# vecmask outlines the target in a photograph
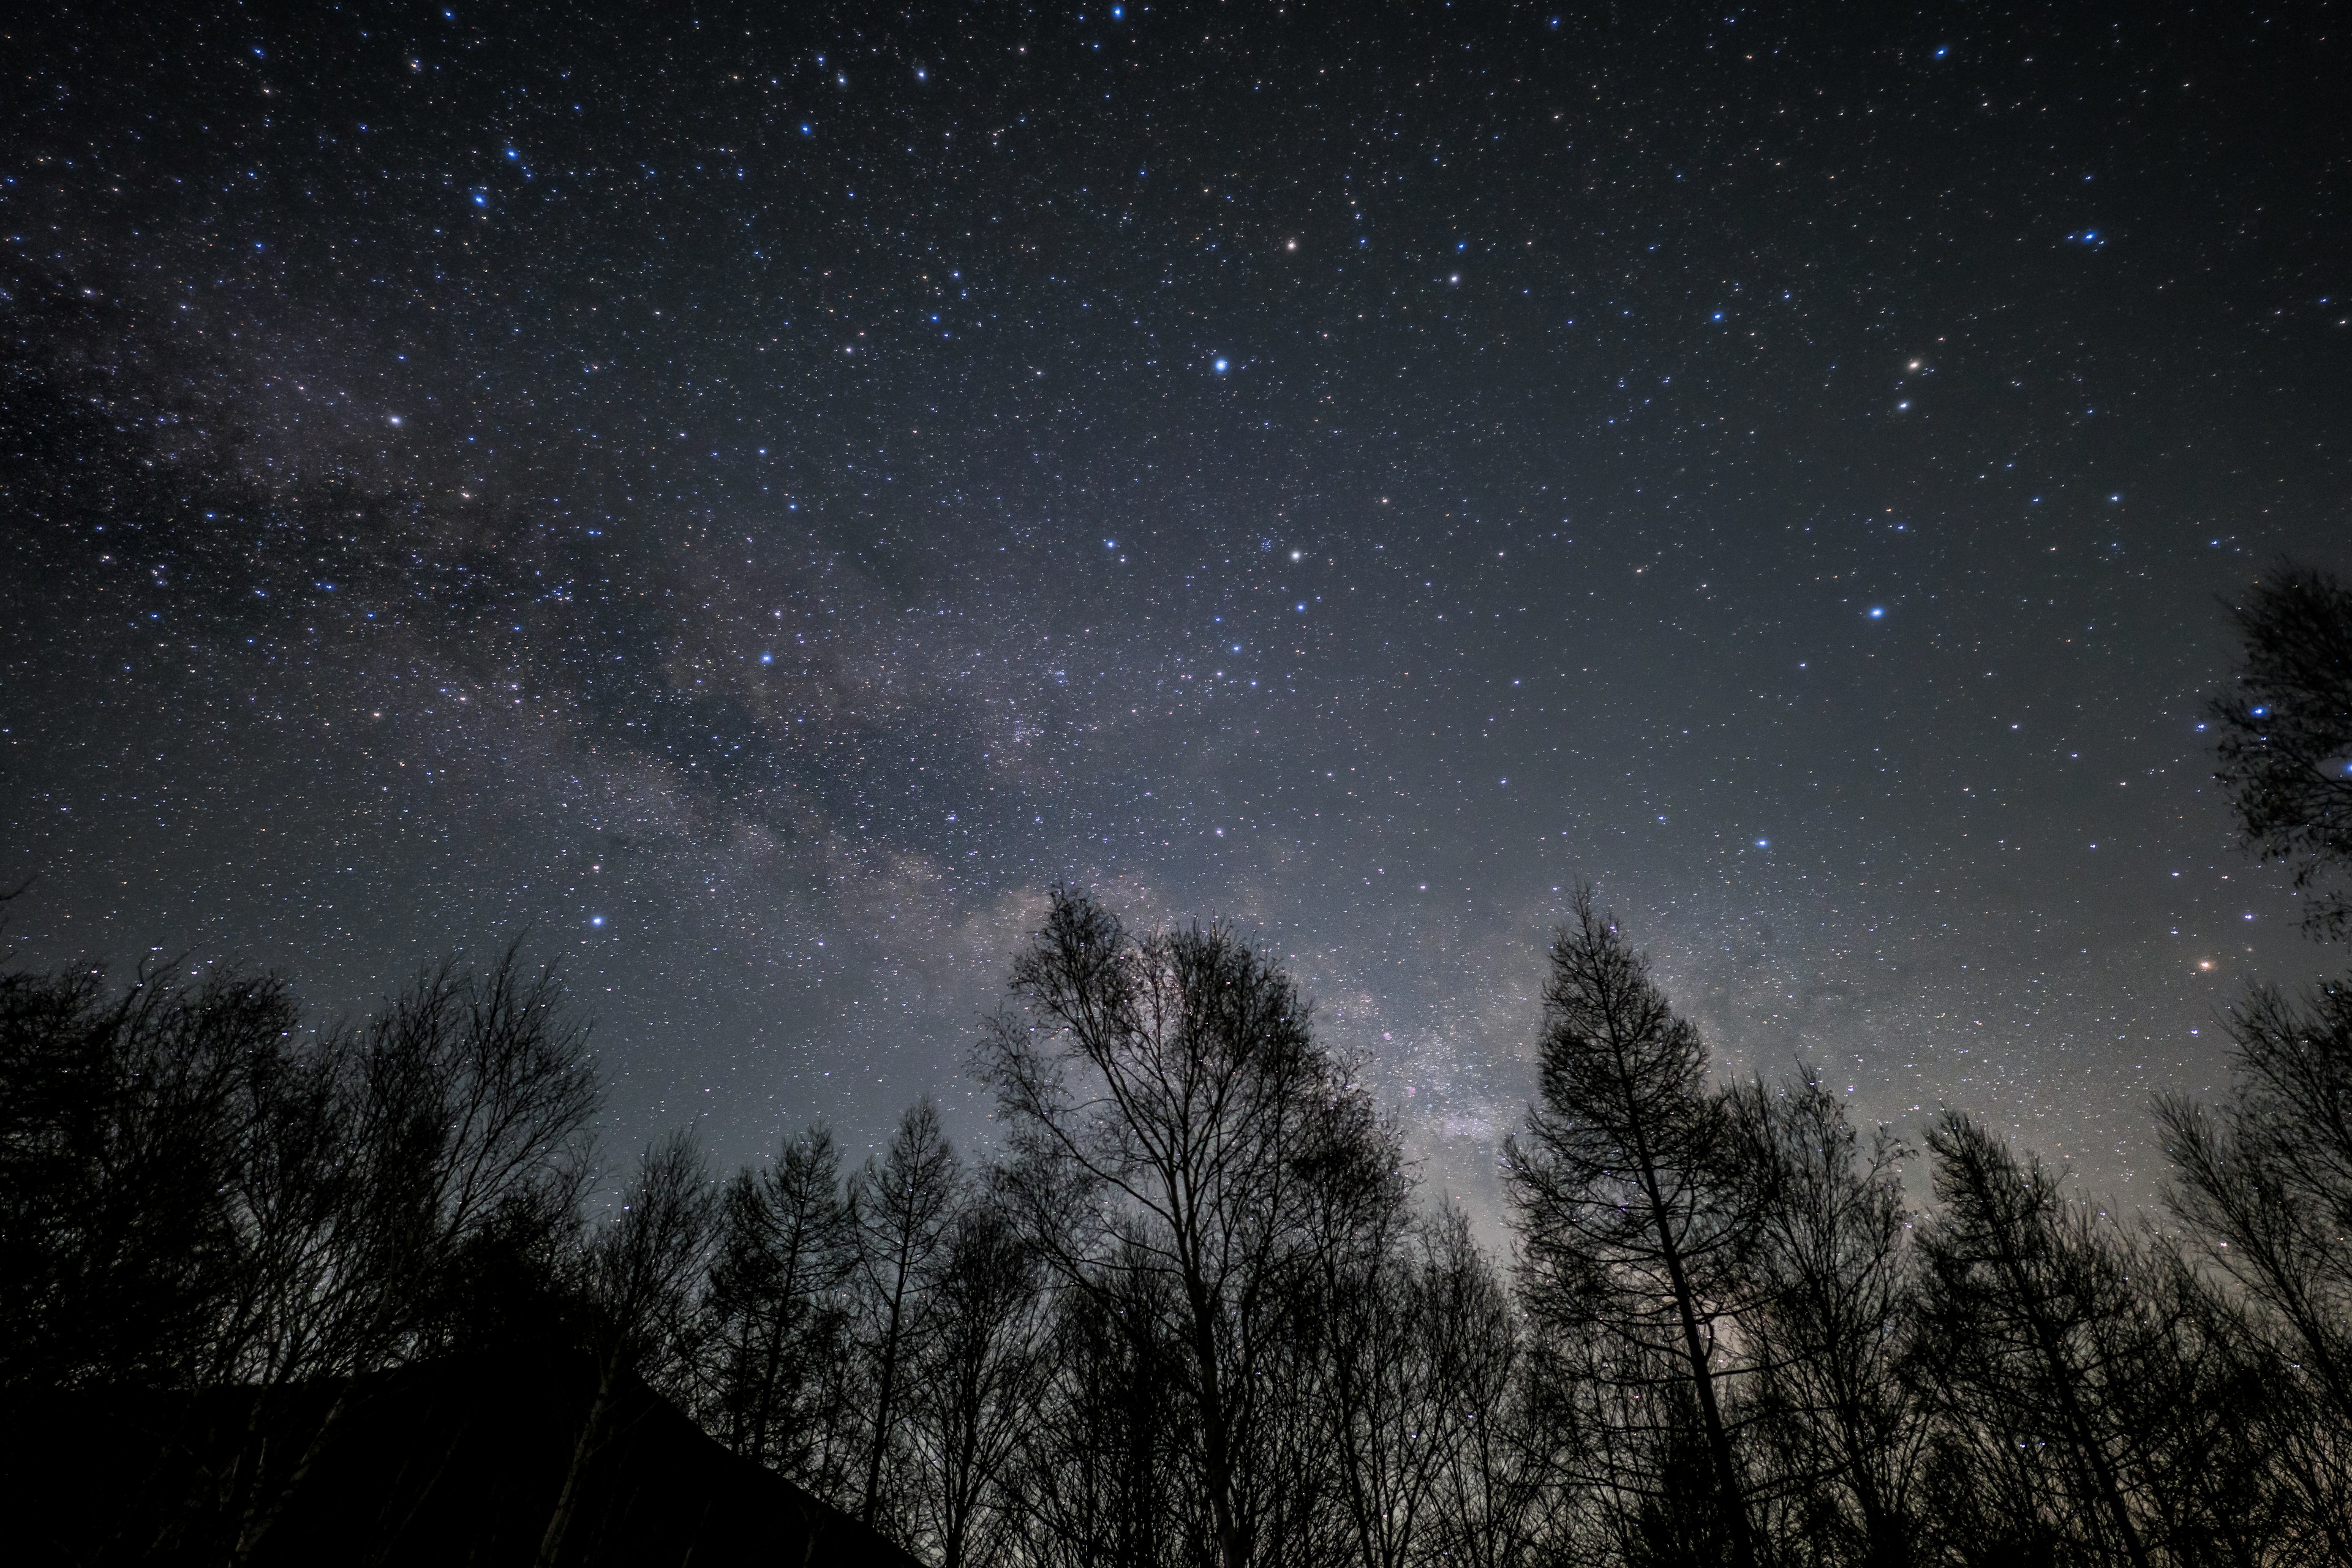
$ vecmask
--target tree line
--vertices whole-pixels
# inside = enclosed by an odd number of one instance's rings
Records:
[[[249,1558],[335,1431],[335,1405],[289,1445],[262,1415],[273,1398],[466,1350],[536,1344],[576,1358],[598,1388],[539,1553],[566,1559],[578,1484],[623,1388],[647,1381],[724,1443],[943,1565],[1789,1564],[2284,1564],[2352,1560],[2352,990],[2252,991],[2232,1012],[2234,1088],[2221,1103],[2156,1102],[2171,1172],[2162,1225],[2116,1217],[1962,1110],[1937,1114],[1912,1147],[1811,1077],[1727,1082],[1633,944],[1586,890],[1549,944],[1529,1111],[1502,1152],[1512,1247],[1491,1257],[1459,1208],[1423,1197],[1391,1119],[1317,1031],[1297,982],[1227,925],[1137,932],[1083,893],[1062,889],[1018,953],[974,1058],[998,1100],[990,1156],[957,1150],[927,1100],[854,1167],[821,1122],[725,1177],[680,1133],[645,1149],[614,1212],[589,1216],[600,1085],[551,974],[520,963],[430,973],[361,1026],[306,1030],[281,981],[0,973],[0,1386],[249,1389],[255,1436],[212,1476],[204,1510],[224,1561]],[[2295,861],[2320,934],[2341,934],[2352,736],[2352,595],[2319,574],[2282,573],[2242,616],[2252,651],[2239,690],[2222,703],[2222,773],[2254,849]],[[1924,1159],[1934,1201],[1915,1207],[1903,1173]]]

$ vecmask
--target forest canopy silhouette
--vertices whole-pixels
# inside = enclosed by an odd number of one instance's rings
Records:
[[[1503,1151],[1511,1248],[1490,1255],[1462,1212],[1421,1192],[1392,1120],[1321,1037],[1297,981],[1229,924],[1137,931],[1084,891],[1063,889],[1018,952],[974,1058],[997,1096],[999,1136],[986,1158],[956,1148],[924,1100],[856,1166],[818,1122],[757,1165],[722,1175],[682,1131],[637,1152],[617,1209],[594,1210],[603,1087],[558,975],[511,952],[485,968],[436,968],[352,1026],[307,1018],[289,983],[269,976],[0,973],[0,1377],[24,1442],[31,1412],[139,1410],[179,1453],[172,1492],[77,1533],[84,1561],[268,1562],[407,1373],[547,1359],[573,1392],[533,1513],[483,1561],[642,1561],[611,1531],[609,1458],[667,1409],[733,1456],[938,1565],[1546,1564],[2321,1564],[2352,1557],[2352,992],[2252,990],[2232,1009],[2233,1089],[2217,1103],[2161,1099],[2168,1224],[2128,1222],[1958,1106],[1908,1145],[1809,1075],[1728,1081],[1627,932],[1589,889],[1549,943],[1526,1119]],[[2240,682],[2217,702],[2220,768],[2251,852],[2289,864],[2321,938],[2345,935],[2352,849],[2352,593],[2323,573],[2282,566],[2237,614],[2249,649]],[[352,1557],[405,1561],[397,1521],[354,1521]],[[1903,1173],[1924,1160],[1933,1201],[1915,1208]]]

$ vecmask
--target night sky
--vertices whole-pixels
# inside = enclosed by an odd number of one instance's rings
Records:
[[[2200,726],[2236,654],[2223,603],[2282,553],[2352,566],[2352,56],[2333,7],[1683,8],[1137,6],[530,10],[352,5],[76,7],[5,24],[0,165],[6,386],[0,546],[0,884],[37,877],[0,938],[8,963],[275,966],[328,1015],[359,1008],[439,953],[561,955],[612,1081],[614,1145],[692,1118],[730,1163],[822,1112],[861,1148],[925,1089],[970,1137],[986,1126],[967,1051],[1051,885],[1085,886],[1136,923],[1229,916],[1289,963],[1439,1185],[1493,1213],[1495,1145],[1525,1108],[1545,934],[1580,878],[1596,883],[1732,1071],[1816,1065],[1869,1121],[1964,1105],[2134,1205],[2161,1178],[2147,1096],[2224,1082],[2223,1006],[2250,980],[2316,974],[2284,879],[2239,855]]]

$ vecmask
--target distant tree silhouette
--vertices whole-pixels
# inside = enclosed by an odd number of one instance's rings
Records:
[[[1365,1227],[1360,1258],[1335,1248],[1346,1267],[1327,1268],[1316,1306],[1322,1328],[1318,1382],[1305,1399],[1319,1467],[1328,1467],[1344,1548],[1335,1554],[1366,1568],[1395,1568],[1439,1557],[1480,1562],[1512,1534],[1520,1514],[1520,1470],[1507,1426],[1516,1329],[1503,1283],[1470,1236],[1466,1216],[1451,1206],[1422,1220],[1412,1219],[1399,1192],[1391,1236]]]
[[[1775,1568],[2319,1568],[2352,1552],[2352,1000],[2257,989],[2235,1013],[2233,1091],[2215,1106],[2161,1100],[2178,1238],[2119,1226],[1960,1112],[1928,1128],[1935,1203],[1915,1215],[1900,1186],[1905,1149],[1816,1080],[1718,1086],[1698,1037],[1588,893],[1552,945],[1528,1125],[1505,1147],[1518,1268],[1508,1287],[1457,1207],[1421,1204],[1397,1130],[1311,1031],[1308,1005],[1283,969],[1220,926],[1137,936],[1085,898],[1061,892],[1012,969],[1019,1010],[990,1021],[981,1052],[1000,1095],[1003,1163],[967,1166],[926,1099],[850,1177],[822,1124],[720,1184],[682,1133],[652,1143],[609,1216],[583,1218],[599,1087],[548,971],[436,969],[357,1024],[310,1029],[275,979],[0,973],[0,1388],[16,1409],[121,1408],[179,1468],[113,1550],[131,1560],[230,1564],[279,1559],[310,1538],[374,1433],[418,1419],[431,1357],[484,1351],[559,1400],[535,1429],[562,1434],[518,1547],[549,1568],[618,1551],[605,1487],[655,1422],[740,1481],[748,1473],[659,1408],[667,1394],[730,1449],[874,1521],[940,1568],[1398,1568],[1766,1564]],[[709,1490],[814,1509],[795,1489]]]
[[[509,1336],[547,1315],[593,1155],[587,1129],[603,1099],[582,1027],[565,1018],[553,970],[528,973],[512,948],[485,972],[444,965],[421,976],[360,1027],[331,1029],[255,1086],[256,1124],[233,1188],[245,1249],[238,1311],[223,1324],[221,1373],[258,1388],[236,1465],[225,1483],[241,1558],[251,1555],[310,1473],[363,1385],[349,1380],[472,1342]],[[300,1445],[285,1442],[282,1412],[309,1381],[346,1380]]]
[[[1172,1335],[1179,1318],[1170,1277],[1145,1255],[1124,1251],[1087,1263],[1095,1277],[1088,1288],[1056,1291],[1046,1362],[1051,1373],[1034,1419],[1024,1431],[1014,1479],[1019,1504],[1032,1526],[1029,1560],[1055,1568],[1170,1568],[1213,1558],[1213,1535],[1196,1508],[1198,1491],[1179,1480],[1193,1462],[1182,1450],[1191,1422],[1180,1408],[1181,1367],[1188,1351]]]
[[[2352,868],[2352,589],[2326,571],[2282,562],[2233,612],[2246,648],[2234,689],[2216,699],[2218,777],[2229,795],[2248,847],[2260,858],[2290,865],[2295,886],[2314,899],[2304,921],[2315,936],[2340,937],[2352,928],[2352,885],[2342,880]]]
[[[2241,1334],[2292,1373],[2291,1384],[2264,1396],[2269,1416],[2300,1407],[2313,1431],[2291,1439],[2308,1455],[2300,1469],[2311,1488],[2309,1515],[2346,1555],[2352,1555],[2352,994],[2339,981],[2299,1001],[2273,987],[2256,987],[2233,1012],[2233,1093],[2210,1111],[2182,1095],[2158,1097],[2155,1110],[2175,1173],[2168,1201],[2199,1242],[2203,1266],[2231,1283],[2245,1303],[2218,1336],[2225,1344]]]
[[[2170,1371],[2200,1396],[2199,1429],[2210,1432],[2208,1447],[2234,1466],[2231,1508],[2212,1500],[2183,1526],[2216,1544],[2252,1542],[2275,1560],[2352,1560],[2352,1251],[2344,1239],[2352,1222],[2352,991],[2339,979],[2304,997],[2258,985],[2232,1011],[2232,1093],[2210,1111],[2181,1095],[2159,1096],[2154,1109],[2175,1173],[2167,1200],[2187,1229],[2196,1268],[2178,1272],[2184,1333]],[[2352,932],[2352,587],[2325,571],[2282,561],[2234,612],[2246,648],[2234,689],[2215,700],[2218,771],[2251,853],[2291,866],[2296,889],[2310,898],[2305,929],[2323,940]],[[2200,1481],[2231,1472],[2210,1462]]]
[[[1641,959],[1584,888],[1576,891],[1570,921],[1553,939],[1538,1053],[1538,1095],[1525,1132],[1507,1144],[1507,1175],[1522,1234],[1525,1300],[1536,1318],[1573,1335],[1592,1336],[1596,1352],[1587,1370],[1634,1395],[1615,1418],[1663,1440],[1675,1470],[1649,1488],[1651,1516],[1686,1502],[1694,1482],[1713,1500],[1705,1522],[1726,1560],[1745,1568],[1758,1558],[1723,1386],[1733,1350],[1724,1334],[1741,1291],[1740,1250],[1751,1236],[1759,1195],[1738,1176],[1735,1121],[1724,1099],[1708,1082],[1706,1052],[1696,1029],[1676,1015]]]
[[[2347,1558],[2343,1447],[2292,1363],[2277,1356],[2250,1318],[2242,1298],[2169,1242],[2144,1237],[2133,1243],[2132,1284],[2143,1301],[2136,1316],[2138,1332],[2108,1342],[2119,1363],[2106,1380],[2116,1426],[2133,1436],[2130,1457],[2146,1479],[2137,1492],[2153,1556],[2180,1563],[2332,1564]]]
[[[1526,1399],[1524,1343],[1518,1319],[1502,1275],[1474,1237],[1466,1214],[1449,1205],[1423,1227],[1413,1324],[1431,1365],[1428,1419],[1433,1419],[1435,1473],[1430,1530],[1416,1560],[1439,1560],[1481,1568],[1503,1568],[1527,1560],[1542,1532],[1548,1479]]]
[[[2275,988],[2256,988],[2233,1014],[2235,1095],[2214,1113],[2179,1095],[2162,1097],[2157,1106],[2177,1178],[2170,1195],[2176,1213],[2212,1240],[2210,1260],[2265,1308],[2340,1420],[2352,1425],[2352,989],[2330,984],[2301,1005]]]
[[[347,1411],[340,1397],[299,1432],[286,1424],[304,1385],[370,1373],[502,1332],[519,1300],[547,1301],[589,1157],[585,1131],[601,1098],[580,1030],[562,1020],[551,974],[525,975],[512,952],[480,975],[446,968],[426,976],[362,1026],[306,1034],[281,982],[236,975],[183,986],[149,973],[114,995],[96,973],[0,977],[0,1380],[17,1386],[133,1383],[183,1389],[241,1384],[256,1393],[204,1512],[227,1523],[226,1555],[240,1560],[255,1552]]]

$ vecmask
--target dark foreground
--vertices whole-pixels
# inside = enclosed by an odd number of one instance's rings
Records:
[[[265,1410],[247,1392],[13,1391],[0,1397],[0,1516],[9,1520],[10,1560],[19,1564],[215,1563],[234,1560],[241,1529],[254,1566],[334,1563],[384,1568],[449,1564],[522,1568],[536,1563],[593,1394],[594,1373],[586,1358],[484,1355],[447,1359],[365,1379],[278,1393]],[[568,1564],[908,1566],[915,1561],[872,1531],[763,1468],[728,1452],[662,1397],[633,1380],[622,1393],[607,1437],[585,1461],[579,1506],[557,1560]],[[266,1454],[261,1488],[239,1488],[239,1455]]]

